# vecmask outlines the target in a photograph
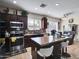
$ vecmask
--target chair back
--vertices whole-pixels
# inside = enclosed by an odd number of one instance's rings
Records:
[[[54,46],[49,47],[51,48],[42,48],[37,52],[40,56],[44,57],[48,57],[48,56],[52,55],[53,50]]]
[[[67,42],[62,42],[61,45],[62,48],[64,48],[68,46],[69,42],[70,41],[65,41]]]

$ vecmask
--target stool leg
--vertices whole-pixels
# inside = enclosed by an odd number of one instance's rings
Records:
[[[67,47],[64,49],[66,49],[65,51],[67,54]]]
[[[67,53],[67,46],[65,49],[65,53]],[[65,58],[67,59],[67,57]]]
[[[61,49],[61,59],[62,59],[62,47]]]
[[[46,59],[46,57],[43,58]]]
[[[64,48],[60,48],[63,50],[61,50],[63,55],[64,51]]]

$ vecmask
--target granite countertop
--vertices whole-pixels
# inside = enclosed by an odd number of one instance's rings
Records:
[[[35,35],[43,35],[45,33],[41,33],[37,34],[36,33],[32,34],[26,33],[28,34],[24,34],[24,36],[28,36]]]
[[[49,37],[37,37],[31,38],[32,42],[36,45],[38,46],[36,47],[43,47],[51,44],[51,45],[58,42],[61,42],[69,40],[70,37],[61,38],[53,39],[53,37],[51,36],[47,36]]]

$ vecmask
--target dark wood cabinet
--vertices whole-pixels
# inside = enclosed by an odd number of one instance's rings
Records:
[[[45,17],[43,17],[41,21],[42,25],[41,23],[42,29],[44,29],[44,31],[47,27],[48,23],[47,22],[47,18]]]
[[[17,21],[18,20],[18,16],[16,15],[10,15],[10,21]]]
[[[5,38],[5,46],[3,48],[6,52],[11,51],[12,48],[15,48],[13,47],[14,45],[15,47],[18,46],[19,49],[19,46],[18,45],[21,45],[24,44],[23,40],[24,41],[24,30],[27,29],[27,16],[13,15],[11,14],[0,13],[0,19],[5,20],[5,22],[8,24],[5,24],[6,28],[3,29],[1,30],[4,30],[4,35],[6,31],[11,35],[9,37],[6,37],[5,35],[4,36],[3,38]],[[11,40],[11,37],[14,37],[14,38],[17,37],[18,38],[15,43],[14,42],[11,42],[12,40]],[[11,46],[12,46],[12,48],[10,49]],[[1,36],[2,34],[0,35]],[[1,20],[0,20],[1,21]],[[1,24],[1,23],[0,24]],[[2,26],[2,25],[1,25]],[[23,33],[22,33],[23,32]]]
[[[27,28],[27,16],[18,16],[18,20],[23,22],[24,24],[24,30],[28,29]]]
[[[0,13],[1,20],[2,19],[3,19],[7,21],[19,21],[24,23],[24,30],[27,29],[27,16],[24,16],[11,14]]]

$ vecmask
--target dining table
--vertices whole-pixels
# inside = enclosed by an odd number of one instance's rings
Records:
[[[53,38],[53,36],[52,35],[48,36],[49,35],[45,35],[41,37],[32,37],[31,40],[32,44],[31,42],[31,46],[32,50],[31,48],[32,54],[32,59],[42,59],[37,53],[38,50],[42,48],[48,48],[52,46],[54,46],[53,53],[53,58],[56,59],[61,59],[61,44],[62,42],[66,42],[66,41],[70,40],[71,37],[65,37],[57,38]]]

